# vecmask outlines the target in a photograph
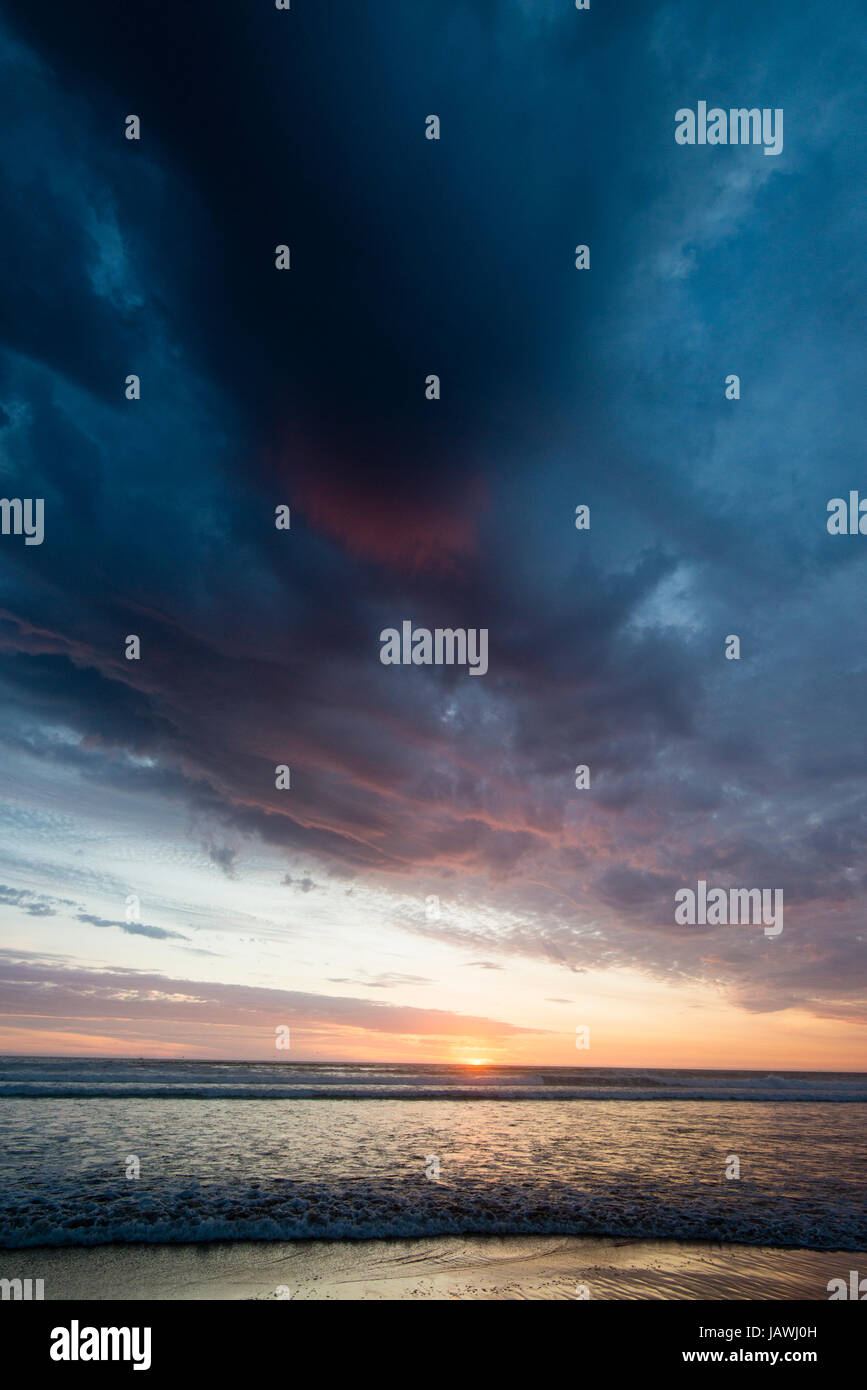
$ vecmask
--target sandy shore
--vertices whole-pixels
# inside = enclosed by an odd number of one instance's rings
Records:
[[[226,1242],[192,1245],[121,1245],[0,1251],[0,1277],[43,1278],[46,1300],[129,1299],[185,1300],[284,1299],[346,1300],[465,1299],[576,1299],[583,1284],[592,1298],[610,1300],[828,1300],[827,1281],[867,1265],[867,1254],[666,1241],[628,1241],[568,1237],[470,1236],[352,1241],[301,1241],[289,1243]]]

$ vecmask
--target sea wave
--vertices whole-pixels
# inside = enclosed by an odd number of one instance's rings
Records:
[[[445,1066],[157,1061],[125,1059],[6,1059],[0,1059],[0,1098],[96,1099],[379,1100],[599,1100],[769,1101],[867,1103],[867,1075],[856,1073],[783,1073],[571,1067]]]
[[[521,1184],[451,1185],[428,1182],[407,1183],[400,1191],[388,1185],[352,1184],[338,1188],[331,1185],[286,1183],[248,1187],[189,1186],[136,1196],[120,1188],[90,1198],[79,1190],[62,1198],[37,1198],[0,1212],[0,1245],[6,1248],[124,1243],[191,1243],[233,1240],[355,1239],[466,1234],[592,1235],[619,1238],[675,1239],[848,1250],[867,1249],[867,1215],[844,1200],[776,1199],[772,1212],[763,1201],[732,1201],[685,1192],[681,1200],[659,1191],[628,1196],[583,1192],[556,1183],[528,1190]]]
[[[739,1087],[666,1089],[651,1093],[637,1088],[596,1088],[560,1086],[555,1094],[549,1089],[525,1087],[448,1088],[426,1087],[285,1087],[275,1086],[270,1088],[187,1086],[56,1084],[18,1084],[0,1085],[0,1098],[95,1099],[132,1099],[332,1100],[370,1101],[381,1100],[421,1101],[441,1100],[458,1101],[638,1101],[777,1102],[781,1100],[806,1103],[867,1103],[867,1088],[834,1091],[833,1095],[817,1088],[792,1091],[783,1096],[772,1088],[743,1089]]]

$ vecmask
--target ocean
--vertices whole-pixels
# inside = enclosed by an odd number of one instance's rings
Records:
[[[415,1237],[452,1234],[592,1235],[628,1239],[669,1238],[841,1250],[867,1249],[867,1078],[866,1074],[591,1068],[0,1058],[0,1247],[133,1243]]]

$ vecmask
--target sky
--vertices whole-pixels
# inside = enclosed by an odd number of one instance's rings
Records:
[[[17,1053],[866,1070],[867,538],[827,533],[828,500],[865,491],[865,39],[861,6],[842,0],[828,19],[808,3],[606,3],[578,12],[564,0],[294,1],[289,12],[261,0],[65,4],[9,0],[0,6],[0,494],[45,500],[44,543],[0,535],[0,1051]],[[488,668],[383,665],[380,632],[402,624],[488,630]],[[678,925],[674,894],[698,885],[783,890],[784,928]],[[678,145],[675,111],[707,105],[783,109],[784,147]],[[140,116],[141,139],[125,139],[127,115]],[[590,269],[576,270],[576,245],[590,247]],[[127,375],[140,376],[141,399],[126,399]],[[291,269],[276,269],[276,246],[290,247]]]

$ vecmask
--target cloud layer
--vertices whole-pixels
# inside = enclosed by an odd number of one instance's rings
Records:
[[[627,968],[664,982],[699,981],[754,1014],[800,1007],[828,1019],[863,1019],[867,732],[863,538],[827,536],[826,501],[863,484],[865,201],[852,196],[865,117],[854,6],[817,30],[806,6],[763,15],[744,2],[707,15],[684,3],[550,14],[526,3],[448,3],[424,21],[396,0],[368,9],[333,1],[290,13],[209,4],[63,7],[9,2],[2,39],[3,97],[0,407],[4,495],[46,498],[46,542],[36,549],[2,537],[0,689],[12,811],[20,823],[53,783],[64,815],[97,797],[106,829],[135,803],[142,841],[158,833],[163,807],[180,808],[217,873],[242,881],[251,845],[281,861],[290,893],[312,903],[320,881],[392,896],[395,929],[492,969],[508,958],[553,962],[568,972]],[[778,942],[737,930],[690,935],[674,925],[673,893],[704,878],[722,886],[783,888],[787,923]],[[785,107],[786,150],[678,148],[672,138],[674,109],[705,95],[722,104]],[[408,618],[423,626],[488,628],[490,672],[381,666],[378,633]],[[187,931],[108,915],[61,883],[70,921],[184,943]],[[423,1032],[403,1010],[345,1001],[354,1026]],[[19,866],[5,903],[33,919],[58,913]],[[50,988],[15,975],[10,1007],[29,989],[68,1016],[67,974]],[[241,993],[207,999],[215,1018],[261,1005]],[[427,979],[429,973],[371,960],[371,980]],[[274,246],[291,244],[292,271],[274,271]],[[454,903],[450,917],[425,915],[430,894]],[[128,112],[142,116],[141,143],[122,138]],[[577,242],[591,245],[591,272],[573,269]],[[723,659],[727,634],[740,634],[741,662]],[[442,140],[424,140],[427,113],[440,114]],[[727,373],[741,375],[742,399],[724,400]],[[129,372],[142,377],[141,401],[123,398]],[[441,376],[442,400],[424,399],[429,372]],[[292,767],[291,793],[274,788],[279,764]],[[577,504],[591,506],[591,530],[574,529]],[[142,660],[124,659],[129,633],[141,637]],[[359,978],[322,962],[322,982]],[[591,790],[575,790],[576,765],[590,766]],[[291,531],[274,528],[278,505],[292,508]]]

